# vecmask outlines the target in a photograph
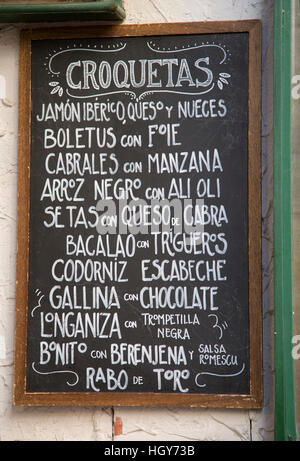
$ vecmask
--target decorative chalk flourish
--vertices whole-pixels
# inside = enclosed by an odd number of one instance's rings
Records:
[[[42,307],[41,305],[41,301],[44,297],[45,296],[41,294],[43,293],[38,289],[35,290],[36,295],[38,298],[38,303],[33,309],[31,312],[31,317],[33,317],[34,311],[38,308]]]
[[[197,45],[197,44],[189,46],[183,48],[179,48],[175,47],[172,51],[171,49],[166,50],[165,48],[161,49],[156,46],[156,49],[154,43],[155,42],[147,42],[147,46],[154,52],[159,53],[174,53],[185,52],[201,48],[212,47],[216,47],[220,49],[223,53],[224,55],[221,61],[220,60],[220,64],[222,64],[226,61],[227,57],[227,53],[224,48],[220,45],[216,44],[205,44]]]
[[[217,315],[213,314],[209,314],[208,317],[214,317],[215,319],[215,324],[214,322],[213,328],[217,328],[219,330],[220,334],[218,340],[222,339],[223,335],[223,330],[227,329],[228,327],[228,325],[226,321],[224,321],[220,326],[219,321],[219,319]]]
[[[209,93],[214,88],[215,84],[213,82],[212,85],[207,89],[203,91],[199,92],[186,92],[178,90],[152,90],[143,92],[140,96],[137,96],[135,92],[126,90],[122,91],[122,90],[110,92],[103,93],[99,93],[88,95],[73,95],[68,89],[66,92],[70,97],[78,99],[88,99],[92,98],[101,97],[117,94],[124,94],[130,96],[131,100],[141,101],[147,96],[151,94],[158,93],[162,93],[177,94],[182,95],[197,96]]]
[[[52,69],[52,63],[53,59],[57,57],[59,55],[73,51],[86,51],[98,53],[109,53],[118,52],[124,50],[126,46],[126,44],[122,44],[118,45],[118,48],[110,48],[109,44],[107,48],[100,49],[84,48],[80,47],[80,48],[77,47],[65,49],[56,53],[54,50],[55,54],[50,57],[48,64],[48,68],[51,73],[57,75],[61,73],[59,72],[60,71],[56,72]]]
[[[242,368],[239,372],[231,374],[221,374],[206,372],[201,372],[196,375],[195,382],[198,387],[206,387],[206,384],[199,384],[198,381],[198,377],[200,376],[207,375],[219,377],[226,378],[234,377],[239,375],[242,374],[245,368],[245,364],[243,364]]]
[[[220,90],[223,90],[224,84],[228,85],[229,83],[227,79],[231,77],[231,75],[227,73],[221,73],[220,72],[218,81],[217,83]]]
[[[138,99],[136,94],[135,93],[135,92],[127,90],[121,90],[108,92],[91,94],[92,95],[75,95],[70,92],[68,88],[66,91],[67,95],[73,98],[80,99],[87,99],[99,97],[109,96],[119,94],[124,94],[128,96],[133,100],[134,99]]]
[[[74,386],[78,383],[79,379],[79,377],[77,373],[73,371],[69,370],[60,370],[48,372],[42,372],[38,371],[35,367],[35,362],[33,362],[32,365],[32,369],[37,373],[43,375],[55,374],[62,373],[70,373],[75,375],[76,377],[76,381],[73,383],[71,383],[67,381],[67,384],[70,386]]]

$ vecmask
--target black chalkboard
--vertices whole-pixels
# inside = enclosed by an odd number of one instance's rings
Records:
[[[114,396],[129,396],[132,404],[150,405],[158,395],[157,404],[184,404],[207,404],[207,398],[216,397],[210,404],[222,406],[220,396],[225,396],[225,406],[258,405],[258,397],[253,398],[253,360],[250,343],[260,341],[258,329],[253,339],[253,318],[261,314],[251,307],[251,271],[260,272],[260,256],[252,263],[251,249],[251,232],[259,237],[259,229],[250,223],[252,210],[259,215],[259,190],[249,206],[252,179],[256,182],[260,171],[250,171],[249,117],[251,44],[249,24],[239,31],[212,31],[187,33],[183,25],[175,27],[173,35],[162,33],[158,26],[132,34],[120,26],[115,34],[77,34],[30,37],[30,66],[31,82],[30,103],[28,203],[27,304],[26,310],[24,391],[27,396],[48,395],[48,402],[66,402],[60,396],[79,395],[81,403],[114,402]],[[259,24],[251,22],[251,30]]]

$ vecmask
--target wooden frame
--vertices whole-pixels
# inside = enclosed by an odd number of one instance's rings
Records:
[[[261,168],[260,160],[261,138],[261,26],[260,21],[253,21],[189,23],[97,27],[93,28],[41,29],[23,31],[21,35],[20,68],[19,168],[18,201],[18,244],[16,314],[14,405],[57,405],[66,406],[70,405],[115,406],[159,406],[194,407],[260,408],[263,404],[262,381],[262,337],[261,288]],[[250,352],[250,395],[169,394],[149,393],[140,394],[118,393],[26,393],[26,340],[28,280],[30,164],[30,148],[31,66],[30,62],[31,50],[31,41],[56,38],[107,37],[225,33],[234,33],[246,31],[249,35],[249,96],[248,141],[248,194],[249,206],[248,210],[249,276]]]

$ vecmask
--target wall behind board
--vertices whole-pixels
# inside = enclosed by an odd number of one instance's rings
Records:
[[[263,86],[262,149],[263,199],[262,207],[263,221],[263,317],[264,339],[264,407],[262,411],[202,409],[154,408],[100,408],[94,407],[72,408],[14,407],[12,401],[14,346],[15,299],[16,233],[17,219],[17,180],[18,110],[19,32],[22,25],[2,25],[0,32],[0,238],[0,441],[57,441],[112,441],[167,440],[178,441],[200,440],[249,441],[273,440],[273,317],[272,202],[272,108],[273,0],[123,0],[127,16],[125,24],[225,20],[261,19],[263,26]]]

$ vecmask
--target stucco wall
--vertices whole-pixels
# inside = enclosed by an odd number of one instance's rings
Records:
[[[125,23],[142,23],[223,20],[261,19],[263,23],[263,111],[262,142],[263,156],[262,161],[263,183],[263,308],[264,344],[264,381],[265,405],[262,411],[204,409],[144,408],[16,408],[12,403],[14,343],[16,239],[17,195],[18,98],[18,46],[20,25],[4,25],[0,27],[0,75],[4,76],[6,84],[0,87],[0,201],[0,401],[0,441],[25,440],[69,441],[79,440],[88,441],[129,441],[150,440],[171,441],[223,440],[228,441],[273,440],[273,334],[272,259],[272,53],[272,31],[273,0],[124,0],[127,17]]]

